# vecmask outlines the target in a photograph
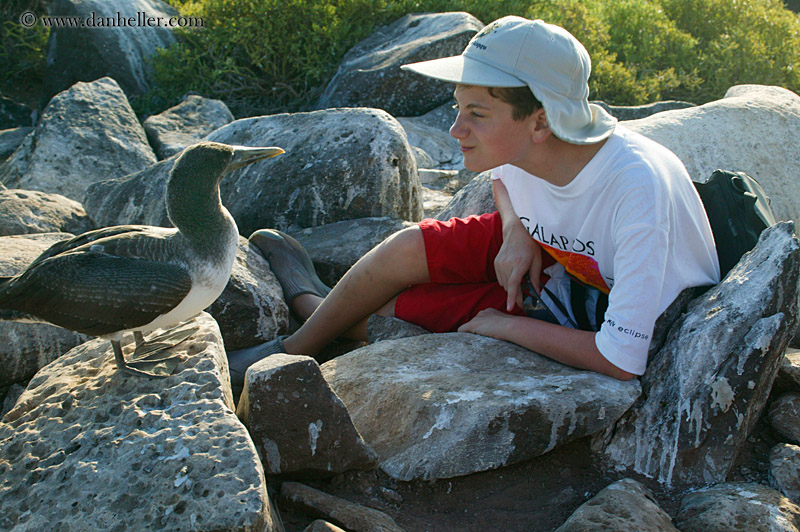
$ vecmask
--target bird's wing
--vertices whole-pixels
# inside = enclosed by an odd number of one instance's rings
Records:
[[[174,233],[176,229],[171,229],[139,225],[122,225],[103,228],[86,232],[71,238],[57,242],[40,254],[29,266],[30,267],[49,258],[65,253],[81,249],[85,249],[89,246],[97,242],[101,243],[122,238],[126,239],[131,238],[148,237],[154,235],[160,236],[165,234]]]
[[[183,267],[158,261],[115,256],[93,251],[63,253],[40,261],[30,267],[22,274],[5,282],[0,289],[0,307],[22,311],[59,326],[90,335],[97,336],[144,325],[178,305],[189,292],[192,282],[188,271]]]

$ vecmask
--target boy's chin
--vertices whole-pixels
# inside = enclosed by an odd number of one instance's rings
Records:
[[[472,172],[479,173],[489,170],[495,167],[488,167],[471,163],[464,161],[464,168]]]

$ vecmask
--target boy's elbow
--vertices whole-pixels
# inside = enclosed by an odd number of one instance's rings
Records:
[[[627,372],[623,370],[618,370],[616,374],[611,376],[621,381],[629,381],[639,376],[628,372]]]

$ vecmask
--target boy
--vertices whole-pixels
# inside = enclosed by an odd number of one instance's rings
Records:
[[[455,93],[459,113],[449,133],[458,140],[466,168],[478,172],[491,169],[497,212],[444,222],[428,220],[393,235],[358,261],[329,294],[317,277],[307,255],[293,239],[276,231],[259,231],[250,237],[270,261],[294,313],[308,319],[294,335],[230,355],[233,381],[241,383],[247,366],[273,352],[314,355],[336,337],[366,338],[366,320],[371,313],[399,317],[435,332],[451,330],[475,333],[510,341],[566,364],[626,380],[643,373],[655,320],[684,288],[718,283],[719,267],[710,227],[700,200],[682,163],[669,150],[616,124],[616,120],[588,100],[589,55],[568,31],[541,21],[509,16],[495,21],[476,35],[461,55],[404,66],[417,73],[456,84]],[[595,295],[608,294],[608,308],[591,331],[571,327],[575,312],[568,309],[570,276],[591,287]],[[528,316],[522,309],[522,283],[527,280],[554,315],[547,321]]]

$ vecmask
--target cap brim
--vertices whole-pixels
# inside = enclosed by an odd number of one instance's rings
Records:
[[[412,71],[421,75],[447,82],[490,87],[517,87],[526,86],[525,82],[518,78],[480,61],[461,55],[403,65],[402,69]]]

